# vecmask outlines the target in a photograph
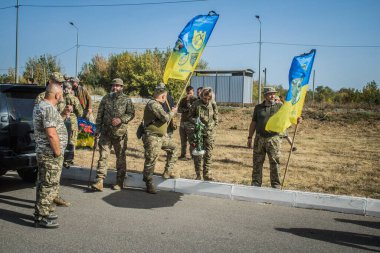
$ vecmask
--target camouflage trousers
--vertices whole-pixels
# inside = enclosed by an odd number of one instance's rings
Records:
[[[143,175],[146,182],[152,181],[155,166],[160,150],[164,150],[167,154],[165,169],[167,171],[172,171],[175,163],[177,160],[177,146],[174,142],[170,136],[164,136],[160,137],[149,133],[145,133],[142,138],[144,146],[144,151],[145,149],[144,156],[145,158]]]
[[[270,179],[272,187],[276,187],[280,186],[279,174],[280,164],[280,157],[281,139],[278,135],[271,137],[266,138],[256,135],[254,142],[253,155],[253,164],[252,181],[252,185],[261,187],[262,183],[262,179],[263,163],[264,163],[266,154],[268,155],[270,166]]]
[[[119,137],[114,136],[112,137],[105,134],[101,134],[99,140],[99,157],[97,169],[97,178],[102,179],[106,178],[107,174],[108,166],[108,159],[110,155],[110,151],[113,146],[116,157],[116,162],[117,178],[124,179],[126,174],[127,166],[126,156],[127,144],[128,139],[127,134],[123,136]]]
[[[201,173],[202,169],[202,159],[203,161],[203,176],[208,175],[212,164],[212,152],[214,147],[215,139],[215,133],[212,131],[203,135],[203,147],[205,151],[205,154],[200,156],[193,156],[195,171],[197,175]]]
[[[48,154],[37,154],[38,174],[36,185],[36,193],[35,214],[34,212],[36,218],[40,216],[46,216],[55,211],[55,206],[52,201],[58,196],[60,179],[62,170],[63,160],[63,155],[57,158],[52,155]]]
[[[77,142],[78,131],[78,127],[77,118],[75,115],[71,115],[70,118],[65,120],[65,123],[64,121],[68,134],[68,145],[69,149],[72,148],[73,154],[73,158],[75,155],[75,150]],[[64,163],[69,163],[69,164],[73,162],[73,159],[69,158],[71,159],[66,159],[65,158]]]
[[[190,141],[190,135],[192,132],[187,128],[189,128],[185,123],[181,122],[179,130],[180,139],[181,143],[181,156],[186,156],[186,150],[188,145],[188,141]],[[190,144],[189,150],[191,155],[192,150]]]

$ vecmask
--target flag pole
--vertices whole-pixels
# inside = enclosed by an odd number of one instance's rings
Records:
[[[177,105],[178,106],[182,98],[187,87],[190,83],[193,73],[192,71],[188,78],[186,82],[186,84],[183,89],[181,94],[178,100]]]
[[[296,133],[297,133],[297,129],[299,124],[297,122],[293,136],[292,144],[291,145],[289,154],[285,169],[284,175],[283,178],[281,185],[281,191],[283,188],[284,184],[287,171],[290,161],[290,158],[292,154],[295,141]]]

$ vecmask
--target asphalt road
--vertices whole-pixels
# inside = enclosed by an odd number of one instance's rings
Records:
[[[117,192],[107,189],[101,193],[88,192],[85,183],[72,180],[63,180],[61,190],[62,196],[72,202],[72,206],[67,208],[62,207],[56,208],[59,218],[60,228],[51,230],[33,227],[32,217],[35,195],[34,185],[25,183],[14,174],[0,177],[0,252],[165,252],[282,252],[380,252],[380,218],[344,214],[324,211],[302,209],[189,195],[161,191],[156,195],[150,195],[139,189],[128,189]]]

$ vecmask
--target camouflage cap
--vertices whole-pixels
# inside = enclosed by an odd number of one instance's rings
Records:
[[[74,82],[79,83],[80,82],[79,78],[75,77],[73,77],[69,80],[74,83]]]
[[[63,76],[60,72],[54,72],[50,75],[49,79],[58,83],[63,83],[65,80]]]
[[[124,86],[123,81],[123,80],[119,78],[116,78],[111,81],[111,85],[119,85]]]
[[[275,88],[273,87],[264,87],[264,92],[263,90],[264,94],[265,95],[269,93],[276,93],[277,92]]]
[[[63,83],[63,87],[66,88],[72,88],[72,84],[70,82],[66,81]]]
[[[163,91],[167,91],[165,84],[161,82],[161,83],[158,84],[155,88],[155,92]]]

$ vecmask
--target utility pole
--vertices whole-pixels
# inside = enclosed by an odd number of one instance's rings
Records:
[[[19,12],[19,1],[17,0],[16,9],[16,45],[15,62],[15,83],[18,83],[19,79],[18,78],[18,28]]]
[[[79,40],[79,30],[77,26],[74,26],[76,25],[72,22],[69,22],[69,24],[73,26],[76,30],[77,34],[76,32],[76,64],[75,75],[77,78],[78,68],[78,54],[79,42],[78,44]]]
[[[267,78],[267,68],[265,68],[263,69],[264,77],[264,87],[268,86],[267,85],[267,80],[266,82]]]
[[[261,43],[262,45],[261,37],[261,23],[260,16],[258,15],[255,16],[256,18],[259,22],[260,26],[260,30],[259,45],[259,72],[258,70],[259,75],[258,84],[259,82],[258,93],[258,102],[260,105],[261,101],[261,75],[260,77],[261,71]]]
[[[314,104],[314,100],[315,86],[315,70],[313,70],[313,85],[312,100],[313,105]]]

